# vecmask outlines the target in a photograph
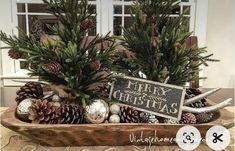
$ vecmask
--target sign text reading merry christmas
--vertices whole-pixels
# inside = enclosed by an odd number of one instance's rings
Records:
[[[185,89],[182,87],[166,84],[159,83],[151,81],[140,79],[124,76],[126,77],[116,77],[116,81],[115,82],[112,86],[110,94],[110,98],[113,99],[118,100],[120,104],[122,104],[136,108],[141,111],[147,112],[153,114],[163,117],[175,119],[180,119],[181,114],[182,110],[183,100],[184,102]]]

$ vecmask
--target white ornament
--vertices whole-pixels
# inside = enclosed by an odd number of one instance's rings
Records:
[[[33,104],[36,100],[37,99],[33,99],[29,98],[27,99],[25,99],[21,101],[17,107],[16,112],[16,113],[18,117],[19,118],[24,121],[29,121],[28,117],[29,115],[29,109]]]
[[[52,96],[52,101],[56,102],[60,102],[61,100],[61,98],[59,96],[55,94],[55,95]]]
[[[118,115],[114,114],[110,116],[109,121],[111,123],[120,123],[120,117]]]
[[[110,106],[110,110],[111,114],[118,114],[120,111],[120,106],[117,104],[113,104]]]

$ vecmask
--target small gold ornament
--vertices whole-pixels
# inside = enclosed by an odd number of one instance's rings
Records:
[[[90,105],[86,106],[85,111],[85,117],[87,121],[87,122],[97,124],[101,123],[105,121],[106,118],[107,120],[109,113],[109,107],[108,105],[104,100],[100,99],[95,99]]]

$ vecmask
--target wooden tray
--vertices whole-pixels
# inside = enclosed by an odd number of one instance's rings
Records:
[[[151,124],[145,123],[141,124],[135,123],[130,123],[112,124],[108,123],[98,124],[82,124],[78,125],[58,124],[36,124],[26,123],[21,121],[15,117],[15,108],[11,108],[4,112],[1,117],[1,121],[2,125],[12,130],[29,137],[39,142],[44,145],[55,146],[103,146],[110,145],[108,146],[131,145],[149,145],[148,139],[153,139],[151,145],[176,145],[174,139],[178,130],[185,125],[181,124],[166,124],[162,123],[158,124]],[[201,133],[203,139],[204,138],[207,130],[214,125],[222,125],[226,127],[226,128],[230,128],[234,126],[234,114],[222,108],[218,113],[217,111],[214,121],[204,124],[199,124],[191,125],[198,128]],[[136,138],[134,141],[134,135]],[[142,140],[141,137],[141,132],[142,134]]]

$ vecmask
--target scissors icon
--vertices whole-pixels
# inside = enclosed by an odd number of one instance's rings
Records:
[[[219,135],[219,137],[217,133],[213,133],[213,138],[214,136],[213,143],[217,143],[217,139],[218,140],[221,142],[222,142],[224,141],[220,138],[224,135],[222,134]]]

